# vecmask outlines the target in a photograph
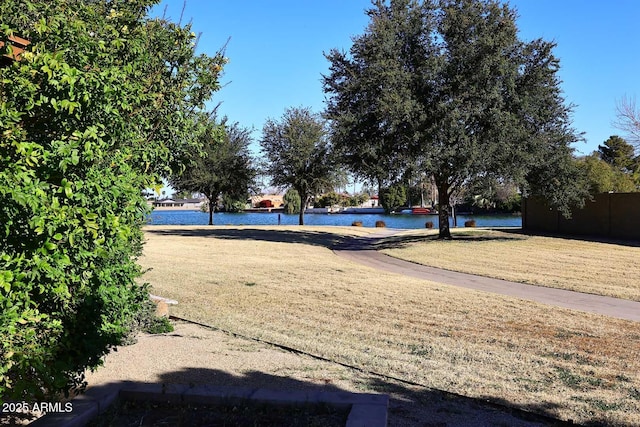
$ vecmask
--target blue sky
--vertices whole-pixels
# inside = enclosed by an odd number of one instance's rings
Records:
[[[320,74],[327,73],[328,63],[322,54],[333,48],[348,50],[351,45],[351,37],[363,33],[368,21],[363,11],[371,6],[370,0],[187,0],[182,22],[192,22],[193,30],[202,35],[198,47],[199,52],[213,55],[229,40],[226,50],[228,62],[221,82],[226,86],[215,95],[214,103],[221,102],[220,112],[231,120],[253,129],[256,150],[262,127],[267,118],[279,119],[287,107],[305,106],[319,113],[325,107]],[[575,144],[576,154],[590,154],[611,135],[621,133],[611,124],[615,119],[615,105],[622,97],[639,95],[640,47],[636,30],[640,16],[640,0],[510,0],[510,5],[516,8],[520,16],[517,22],[521,39],[528,40],[540,37],[557,42],[555,54],[560,58],[562,85],[567,102],[576,105],[573,116],[574,128],[585,133],[586,143]],[[184,4],[183,0],[164,0],[153,12],[161,16],[166,5],[166,16],[177,22]]]

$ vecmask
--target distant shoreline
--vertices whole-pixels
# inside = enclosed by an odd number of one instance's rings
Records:
[[[155,211],[194,211],[198,212],[202,210],[200,208],[190,207],[178,206],[172,207],[158,206],[154,206],[153,209]]]

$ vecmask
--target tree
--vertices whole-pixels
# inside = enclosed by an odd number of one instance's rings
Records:
[[[352,195],[354,196],[349,197],[348,204],[350,206],[354,206],[352,207],[364,205],[366,203],[370,200],[370,196],[367,194],[363,193],[359,193],[357,194]]]
[[[321,193],[326,189],[332,187],[337,168],[334,162],[325,122],[308,108],[291,108],[286,110],[280,121],[270,119],[264,124],[261,144],[262,150],[267,160],[265,169],[271,178],[271,184],[280,187],[291,187],[297,191],[301,199],[301,207],[299,215],[299,224],[304,225],[304,209],[315,195]]]
[[[628,193],[638,191],[638,185],[632,174],[623,172],[615,167],[610,163],[602,159],[599,152],[595,152],[590,155],[577,160],[578,165],[583,173],[590,193],[592,196],[597,194],[613,192],[618,193]]]
[[[367,11],[371,21],[364,35],[355,38],[349,55],[334,49],[324,56],[330,61],[330,74],[323,77],[324,91],[333,95],[327,102],[325,114],[331,121],[333,143],[337,154],[341,160],[355,175],[375,184],[378,192],[398,181],[411,158],[409,150],[412,135],[408,129],[413,129],[412,124],[416,119],[415,97],[411,90],[413,74],[418,71],[420,61],[428,57],[430,46],[420,43],[425,18],[420,10],[408,7],[409,1],[395,1],[387,8],[382,1],[376,1],[374,9]],[[411,57],[403,56],[406,46],[410,46]]]
[[[171,196],[172,199],[189,199],[193,197],[193,192],[182,190],[184,191],[178,191],[174,192]]]
[[[579,167],[583,171],[589,191],[592,196],[600,193],[613,192],[632,192],[637,191],[638,187],[632,175],[624,172],[616,168],[611,164],[601,158],[598,152],[594,152],[593,154],[577,160]]]
[[[440,2],[397,0],[388,5],[378,0],[369,12],[371,21],[364,35],[355,38],[349,55],[333,51],[327,56],[331,63],[331,74],[324,78],[325,91],[330,94],[327,110],[338,138],[336,144],[347,144],[350,138],[358,142],[358,151],[382,153],[381,168],[397,179],[411,169],[420,169],[428,176],[433,176],[438,190],[440,238],[450,238],[449,219],[451,197],[472,181],[487,177],[513,181],[522,188],[523,194],[541,194],[567,215],[572,204],[580,204],[586,192],[575,185],[578,173],[569,145],[580,138],[570,126],[569,115],[572,107],[564,105],[557,75],[559,63],[552,53],[554,44],[539,40],[525,43],[518,40],[514,11],[494,0],[445,0]],[[385,152],[395,152],[394,157],[385,157]],[[405,161],[389,162],[393,158]]]
[[[633,146],[629,144],[621,137],[615,135],[608,138],[603,145],[598,145],[598,153],[601,159],[606,162],[614,168],[624,173],[632,173],[638,169],[640,162],[640,158],[635,156],[634,150]]]
[[[250,190],[254,187],[257,171],[249,150],[251,139],[249,130],[241,127],[238,123],[229,125],[224,120],[222,124],[218,124],[212,119],[205,119],[209,122],[204,126],[204,130],[200,135],[204,150],[194,150],[191,156],[191,160],[183,173],[172,178],[172,185],[177,189],[201,193],[207,198],[209,217],[209,225],[213,225],[213,215],[218,202],[218,198],[222,196],[225,200],[225,204],[233,209],[237,201],[246,201]]]
[[[179,170],[183,155],[195,142],[191,136],[198,126],[193,117],[219,86],[218,77],[225,62],[222,55],[211,57],[195,55],[195,36],[189,27],[146,17],[153,0],[106,2],[75,0],[7,0],[0,3],[0,41],[4,42],[0,55],[10,52],[13,33],[31,41],[20,59],[0,68],[0,293],[0,398],[32,401],[82,388],[85,369],[99,366],[104,355],[124,339],[141,306],[148,300],[146,288],[135,283],[141,272],[136,260],[141,253],[147,206],[142,193],[173,170]]]
[[[617,128],[623,131],[627,134],[627,138],[631,143],[635,149],[640,151],[640,110],[636,106],[636,102],[635,98],[629,98],[625,97],[618,102],[616,107],[617,111],[617,121],[614,123]]]
[[[285,204],[284,209],[287,214],[292,214],[299,213],[301,209],[301,199],[299,193],[294,189],[288,189],[284,195],[283,200]]]
[[[320,207],[322,208],[327,207],[331,207],[340,205],[344,206],[346,204],[347,196],[332,191],[325,194],[316,200],[313,207]]]
[[[407,201],[406,186],[402,184],[398,183],[382,189],[380,193],[380,203],[384,208],[386,213],[389,213],[393,211],[402,206],[405,206]]]

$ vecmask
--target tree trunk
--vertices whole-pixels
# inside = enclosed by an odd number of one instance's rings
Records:
[[[215,207],[214,202],[211,201],[211,198],[209,201],[209,221],[208,225],[213,225],[213,215]]]
[[[299,221],[299,225],[304,225],[304,213],[308,200],[308,198],[306,194],[300,189],[296,189],[298,192],[300,196],[300,204]]]
[[[436,183],[438,190],[438,201],[439,205],[438,209],[439,215],[439,239],[452,239],[449,224],[449,212],[450,208],[449,203],[450,203],[449,190],[448,184],[444,183]]]
[[[457,228],[458,226],[457,219],[457,215],[455,207],[455,204],[450,206],[453,226]]]

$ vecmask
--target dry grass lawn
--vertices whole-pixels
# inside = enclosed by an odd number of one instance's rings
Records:
[[[640,246],[527,235],[485,230],[456,230],[452,241],[437,240],[437,231],[411,231],[401,237],[387,239],[383,252],[391,256],[430,266],[525,283],[640,301]]]
[[[365,234],[376,230],[352,227],[296,228],[240,227],[157,227],[147,228],[147,242],[141,264],[150,269],[143,278],[151,283],[154,293],[180,301],[173,311],[176,315],[251,336],[279,343],[345,363],[468,396],[488,399],[581,423],[600,422],[615,425],[640,425],[640,324],[414,279],[375,270],[338,258],[327,246],[343,238],[345,234]],[[518,247],[520,240],[501,242]]]

